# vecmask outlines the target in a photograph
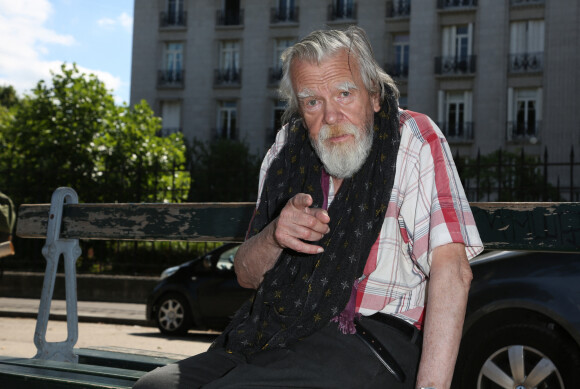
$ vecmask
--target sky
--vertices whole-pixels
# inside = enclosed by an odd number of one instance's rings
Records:
[[[116,104],[129,103],[130,87],[133,12],[134,0],[0,0],[0,86],[13,86],[21,97],[31,91],[40,80],[50,81],[52,77],[50,72],[60,72],[60,68],[63,63],[71,66],[75,63],[81,72],[94,74],[102,81],[115,97]]]

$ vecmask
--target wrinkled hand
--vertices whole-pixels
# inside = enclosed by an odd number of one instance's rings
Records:
[[[328,224],[330,220],[328,213],[324,210],[319,208],[310,208],[313,202],[312,198],[309,194],[300,193],[290,199],[275,222],[274,235],[275,242],[282,248],[288,248],[295,251],[308,254],[316,254],[324,251],[322,247],[306,243],[302,240],[314,242],[319,240],[330,231]]]

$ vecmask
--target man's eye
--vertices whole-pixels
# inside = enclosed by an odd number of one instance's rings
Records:
[[[307,105],[311,106],[315,106],[317,104],[317,100],[308,100],[307,103]]]
[[[341,97],[346,97],[350,96],[351,92],[347,91],[342,91],[341,93]]]

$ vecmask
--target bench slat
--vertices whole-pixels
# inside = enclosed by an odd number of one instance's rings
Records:
[[[64,207],[62,238],[121,240],[243,241],[254,207],[254,203],[182,203],[180,204],[71,204]],[[470,205],[483,241],[487,249],[563,251],[580,251],[580,203],[511,203],[501,202],[485,203],[470,203]],[[17,229],[17,234],[22,237],[35,238],[45,238],[48,216],[49,204],[22,205],[19,210]]]
[[[192,203],[170,204],[144,204],[72,204],[63,206],[63,228],[60,237],[71,239],[120,240],[165,240],[188,241],[243,241],[255,204],[251,203]],[[39,205],[22,205],[18,212],[17,235],[26,238],[45,238],[50,207],[47,203]]]
[[[30,389],[93,388],[109,388],[122,389],[131,388],[137,379],[126,379],[79,373],[72,371],[66,371],[49,369],[37,366],[27,366],[6,364],[0,363],[0,380],[2,387],[11,388],[15,388],[20,387]],[[144,374],[144,372],[139,373]]]
[[[480,234],[487,249],[576,252],[580,251],[580,203],[550,203],[546,202],[528,203],[511,203],[492,202],[488,203],[472,203],[471,207]]]
[[[173,363],[185,358],[186,356],[171,358],[167,355],[163,356],[155,355],[147,355],[152,353],[145,350],[126,350],[131,352],[113,351],[109,350],[85,348],[75,349],[75,353],[79,358],[79,364],[84,364],[97,366],[118,367],[116,368],[144,371],[150,371],[158,367],[164,366],[168,364]]]

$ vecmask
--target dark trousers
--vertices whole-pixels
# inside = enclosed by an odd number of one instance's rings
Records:
[[[400,382],[380,361],[366,342],[356,335],[345,335],[340,332],[335,323],[331,323],[321,330],[286,349],[278,349],[259,352],[247,360],[227,353],[223,350],[212,350],[164,367],[158,368],[144,375],[135,385],[134,389],[163,388],[207,388],[301,388],[414,388],[418,364],[421,351],[421,334],[413,327],[408,325],[409,330],[376,321],[371,317],[360,320],[366,330],[371,332],[396,360],[404,372],[405,382]]]

